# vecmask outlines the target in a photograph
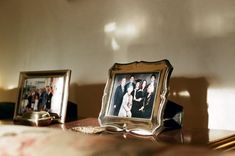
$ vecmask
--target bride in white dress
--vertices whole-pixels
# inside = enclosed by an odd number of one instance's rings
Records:
[[[131,110],[132,106],[133,96],[131,94],[133,90],[133,86],[132,85],[128,87],[127,90],[127,91],[123,97],[123,99],[120,110],[118,116],[121,117],[131,117],[132,115]]]

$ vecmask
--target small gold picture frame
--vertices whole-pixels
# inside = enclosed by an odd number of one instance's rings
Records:
[[[17,103],[15,107],[14,117],[14,121],[19,123],[32,125],[39,126],[44,126],[50,124],[53,120],[60,123],[64,123],[65,121],[67,106],[69,91],[69,84],[70,82],[71,70],[64,70],[39,71],[30,71],[20,72],[19,84],[18,91],[18,98]]]
[[[173,68],[168,60],[160,60],[162,61],[150,62],[135,62],[124,64],[115,63],[109,71],[109,77],[106,84],[102,100],[102,105],[100,113],[98,118],[100,125],[108,130],[113,131],[123,131],[128,132],[139,135],[153,135],[158,133],[162,130],[163,126],[163,110],[165,106],[167,101],[169,80]]]

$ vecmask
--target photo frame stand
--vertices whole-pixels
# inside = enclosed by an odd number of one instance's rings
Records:
[[[175,102],[168,100],[165,107],[163,115],[163,123],[164,129],[169,130],[178,129],[183,127],[183,113],[184,115],[183,111],[183,109],[184,111],[183,106],[180,105],[175,103]]]

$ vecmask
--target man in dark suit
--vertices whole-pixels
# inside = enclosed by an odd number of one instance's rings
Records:
[[[47,110],[49,111],[51,108],[51,102],[53,94],[52,91],[52,87],[50,86],[48,86],[46,87],[47,91],[47,96],[46,109]]]
[[[127,87],[128,89],[131,85],[134,89],[135,87],[135,83],[134,82],[135,80],[134,75],[131,75],[129,81],[125,86],[125,94],[127,91]]]
[[[156,75],[154,74],[152,74],[150,78],[150,84],[149,82],[148,86],[151,85],[155,88],[154,89],[153,93],[155,94],[156,92],[157,84],[156,79]]]
[[[125,90],[126,78],[122,78],[122,79],[119,86],[116,88],[114,96],[114,102],[113,107],[111,111],[112,111],[114,116],[118,116],[119,111],[122,103],[123,97],[125,93]]]

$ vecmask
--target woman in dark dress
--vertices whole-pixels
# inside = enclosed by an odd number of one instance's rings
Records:
[[[135,88],[132,93],[133,93],[133,103],[131,111],[132,115],[132,117],[139,117],[140,113],[139,110],[141,107],[142,106],[141,101],[141,99],[142,101],[140,88],[141,84],[141,80],[137,80],[136,83]]]
[[[133,99],[133,106],[131,107],[135,107],[132,110],[132,112],[135,114],[131,116],[133,117],[142,118],[142,111],[140,111],[140,108],[143,106],[144,98],[146,95],[146,90],[147,82],[146,80],[142,80],[140,84],[139,88],[136,92],[136,95],[133,95],[134,99],[133,97],[134,101]]]
[[[150,118],[152,113],[154,98],[154,87],[153,85],[149,85],[147,89],[147,92],[143,102],[143,105],[140,109],[140,110],[142,113],[142,118]]]

